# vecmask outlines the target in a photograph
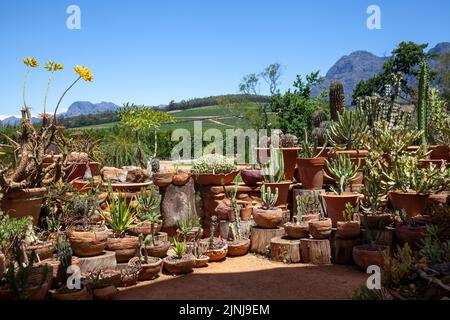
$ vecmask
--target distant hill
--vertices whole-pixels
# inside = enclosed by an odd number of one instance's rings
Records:
[[[68,118],[82,115],[93,114],[97,114],[116,111],[120,107],[115,104],[111,102],[106,102],[94,103],[86,101],[78,101],[71,104],[68,109],[67,112],[60,114],[61,117]]]

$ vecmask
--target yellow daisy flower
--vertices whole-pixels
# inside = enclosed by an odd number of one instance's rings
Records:
[[[76,65],[74,68],[75,73],[77,74],[86,81],[91,82],[93,81],[93,76],[91,72],[88,67]]]
[[[33,57],[28,57],[24,59],[23,58],[23,63],[29,67],[34,68],[35,68],[39,66],[39,63],[37,59]]]
[[[48,61],[47,63],[46,61],[45,67],[48,71],[53,72],[64,69],[64,67],[63,65],[52,61]]]

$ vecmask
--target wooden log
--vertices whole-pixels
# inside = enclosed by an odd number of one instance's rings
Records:
[[[310,263],[318,265],[325,265],[331,263],[331,254],[330,241],[327,239],[300,239],[300,245],[302,261],[306,263]]]
[[[220,220],[219,225],[220,237],[224,239],[230,239],[231,233],[230,234],[230,229],[229,227],[230,221],[226,220]],[[247,238],[249,238],[251,233],[251,228],[256,225],[255,224],[253,220],[248,220],[250,221],[241,221],[240,225],[241,227],[241,233],[242,237]]]
[[[395,249],[394,239],[395,235],[395,228],[389,227],[384,228],[386,229],[380,230],[373,230],[371,231],[373,234],[376,240],[376,244],[385,245],[389,247],[388,251],[391,256],[392,254]],[[362,228],[361,231],[362,238],[366,244],[370,242],[370,238],[368,230]]]
[[[357,239],[346,240],[344,239],[336,238],[335,241],[335,249],[334,262],[338,264],[345,264],[345,265],[354,263],[352,255],[353,255],[353,246],[358,245],[362,242],[361,241]]]
[[[266,254],[266,248],[270,243],[271,239],[278,236],[284,236],[285,232],[284,228],[280,227],[276,229],[267,229],[256,227],[251,228],[251,246],[250,251],[254,253],[262,254]]]
[[[270,249],[271,259],[277,261],[288,263],[297,263],[301,261],[300,250],[300,239],[289,239],[283,236],[284,237],[278,236],[280,237],[275,237],[271,239],[270,244]]]

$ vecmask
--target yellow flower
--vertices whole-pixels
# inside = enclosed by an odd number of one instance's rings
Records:
[[[53,72],[64,69],[64,67],[63,65],[52,61],[48,61],[47,63],[46,61],[45,67],[48,71]]]
[[[76,73],[82,78],[86,81],[92,82],[93,80],[93,76],[91,72],[88,67],[78,65],[74,67],[75,74]]]
[[[34,68],[35,68],[39,66],[39,63],[37,59],[33,57],[28,57],[24,59],[23,58],[23,63],[29,67]]]

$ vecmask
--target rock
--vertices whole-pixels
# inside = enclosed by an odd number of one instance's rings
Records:
[[[120,176],[123,175],[124,171],[122,169],[111,167],[105,167],[101,169],[100,173],[103,181],[110,181],[108,180],[114,181],[118,181]]]
[[[146,182],[149,178],[149,177],[148,173],[144,170],[140,168],[132,168],[127,171],[127,174],[126,181],[130,183],[141,183]]]
[[[110,251],[106,251],[102,254],[97,256],[91,257],[79,258],[78,264],[82,272],[89,273],[87,272],[92,272],[100,270],[115,269],[117,265],[115,252]]]
[[[67,159],[68,162],[82,163],[86,163],[89,159],[89,157],[87,153],[81,152],[70,152],[72,153],[68,154]]]

